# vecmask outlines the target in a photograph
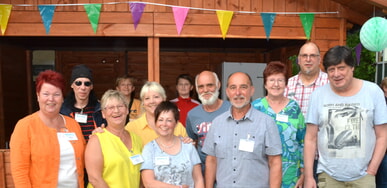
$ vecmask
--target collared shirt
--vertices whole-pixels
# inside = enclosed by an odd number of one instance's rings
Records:
[[[326,73],[320,70],[319,76],[317,78],[312,84],[308,85],[307,86],[303,84],[301,79],[300,78],[299,74],[296,75],[290,78],[289,78],[287,86],[284,95],[291,99],[296,100],[299,105],[301,108],[303,114],[306,118],[307,108],[308,110],[309,99],[312,92],[317,88],[324,85],[329,82],[328,77]]]
[[[234,120],[230,110],[220,115],[214,119],[211,128],[207,134],[202,151],[209,155],[217,157],[216,181],[218,188],[227,187],[254,187],[258,188],[265,187],[269,187],[269,172],[270,172],[267,155],[281,155],[282,151],[281,141],[277,127],[273,119],[269,116],[251,107],[242,120]],[[246,139],[253,143],[253,152],[243,151],[239,149],[241,141]]]
[[[143,113],[139,118],[134,121],[129,122],[126,126],[125,129],[136,134],[141,137],[144,146],[145,145],[158,137],[157,133],[150,127],[149,126],[146,119],[146,113]],[[187,137],[186,129],[184,127],[179,121],[174,130],[174,135],[178,136]]]

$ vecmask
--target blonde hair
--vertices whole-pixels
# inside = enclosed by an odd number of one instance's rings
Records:
[[[384,86],[385,87],[387,88],[387,77],[385,77],[382,81],[380,86],[382,87],[382,90]]]
[[[145,94],[149,91],[153,91],[158,93],[162,96],[163,100],[166,100],[167,96],[166,98],[166,93],[163,87],[157,82],[149,82],[149,81],[145,83],[142,88],[140,92],[140,97],[142,102],[143,101]]]
[[[106,91],[103,95],[101,99],[101,109],[104,109],[106,107],[107,103],[108,100],[115,99],[121,102],[127,106],[128,106],[128,102],[126,100],[124,95],[120,92],[116,90],[114,90],[110,89]]]

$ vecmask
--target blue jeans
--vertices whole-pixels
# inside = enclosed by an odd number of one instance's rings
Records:
[[[387,155],[385,155],[378,169],[378,171],[376,175],[376,187],[379,188],[386,188],[387,186]]]

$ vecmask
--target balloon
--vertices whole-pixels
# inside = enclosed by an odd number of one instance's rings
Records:
[[[379,52],[387,48],[387,19],[380,17],[374,17],[365,22],[360,31],[360,40],[363,46],[370,51]]]

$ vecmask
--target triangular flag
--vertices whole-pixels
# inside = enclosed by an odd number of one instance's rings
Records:
[[[310,35],[314,20],[314,15],[316,14],[310,13],[302,13],[301,12],[300,17],[304,30],[305,34],[308,40],[310,39]]]
[[[233,15],[233,11],[228,11],[218,10],[216,11],[217,15],[221,30],[223,39],[225,39],[226,35],[228,31],[231,20]]]
[[[173,10],[174,16],[176,27],[178,34],[179,36],[180,34],[185,21],[187,14],[189,10],[189,8],[183,7],[177,7],[173,6],[172,8]]]
[[[143,12],[146,5],[147,4],[141,3],[129,3],[130,9],[130,10],[132,13],[132,17],[134,24],[134,28],[136,29],[139,22],[141,18]]]
[[[360,42],[355,48],[356,57],[357,61],[357,65],[359,66],[360,64],[360,60],[362,48],[362,44]]]
[[[45,5],[38,5],[39,11],[44,25],[46,30],[46,34],[49,34],[51,25],[52,23],[52,19],[55,11],[55,7],[57,6]]]
[[[263,22],[266,35],[267,41],[269,41],[270,35],[272,28],[272,26],[274,22],[276,15],[275,13],[260,13],[262,19],[262,23]]]
[[[12,7],[12,5],[0,5],[0,17],[1,21],[0,26],[2,33],[2,35],[4,35],[7,28],[7,26],[8,22]]]
[[[97,31],[99,19],[101,7],[102,4],[85,4],[84,7],[86,11],[90,22],[94,31],[95,34]]]

